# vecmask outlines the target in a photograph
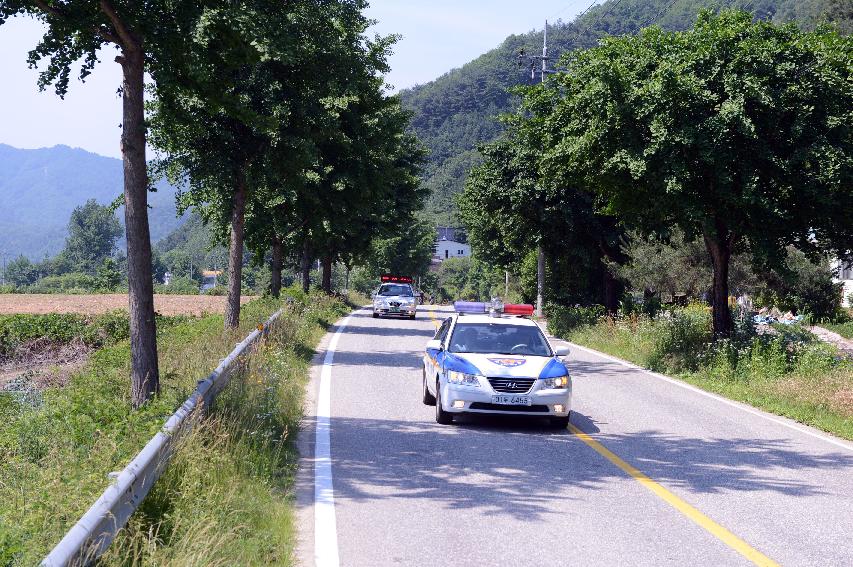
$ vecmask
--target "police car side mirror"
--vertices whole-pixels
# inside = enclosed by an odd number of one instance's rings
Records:
[[[558,346],[554,348],[555,356],[559,357],[568,356],[570,352],[570,349],[566,346]]]
[[[438,339],[434,339],[427,342],[426,349],[429,350],[436,350],[441,351],[443,350],[442,341]]]

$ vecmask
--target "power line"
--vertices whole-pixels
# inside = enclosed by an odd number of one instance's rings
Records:
[[[600,20],[623,1],[621,0],[617,0],[614,2],[609,4],[604,11],[599,13],[597,17],[597,21],[602,21]],[[596,21],[592,21],[580,34],[586,34],[591,28]]]
[[[547,17],[548,20],[551,20],[556,17],[564,13],[581,2],[583,0],[575,0],[561,9]]]
[[[661,17],[666,14],[669,10],[678,0],[671,0],[668,4],[653,17],[646,20],[639,28],[643,28],[658,22]]]

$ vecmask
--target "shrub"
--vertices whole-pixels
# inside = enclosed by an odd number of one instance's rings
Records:
[[[40,279],[33,284],[27,287],[26,291],[30,293],[75,293],[82,294],[94,292],[99,287],[97,278],[84,273],[71,272],[66,274],[49,276]]]
[[[653,328],[655,335],[654,350],[650,355],[648,365],[653,368],[662,369],[687,369],[694,370],[699,366],[701,356],[707,345],[712,340],[710,308],[705,305],[701,304],[691,304],[686,307],[664,312],[661,316],[654,320]]]
[[[199,283],[187,277],[176,277],[171,280],[170,285],[159,284],[155,285],[155,293],[162,294],[191,295],[195,295],[199,293]]]
[[[549,331],[554,335],[564,337],[568,335],[571,331],[579,327],[595,325],[607,312],[603,305],[581,306],[572,307],[555,305],[548,305],[545,310],[545,314],[548,320]]]

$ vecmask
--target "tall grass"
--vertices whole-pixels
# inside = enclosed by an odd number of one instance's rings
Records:
[[[296,462],[292,441],[301,412],[302,388],[310,355],[325,326],[348,308],[340,301],[314,295],[284,302],[285,312],[280,323],[246,369],[220,396],[212,412],[184,441],[172,464],[103,560],[106,565],[176,564],[192,565],[288,563],[293,538],[287,492]],[[160,338],[162,395],[139,412],[129,409],[128,347],[125,342],[96,352],[85,371],[75,376],[67,388],[46,391],[41,406],[28,406],[5,396],[0,402],[0,565],[31,565],[37,563],[107,486],[107,472],[121,469],[162,425],[165,418],[186,398],[199,378],[203,377],[257,324],[283,304],[266,299],[244,305],[241,328],[232,334],[222,332],[222,316],[210,316],[165,329]]]
[[[650,369],[675,376],[705,389],[823,429],[849,439],[853,439],[853,360],[842,357],[834,346],[821,342],[806,330],[796,326],[777,325],[768,333],[757,336],[748,317],[739,323],[732,339],[712,343],[710,314],[706,306],[692,305],[685,308],[671,310],[653,318],[641,315],[600,319],[594,324],[577,327],[567,332],[557,333],[571,341],[621,358]]]

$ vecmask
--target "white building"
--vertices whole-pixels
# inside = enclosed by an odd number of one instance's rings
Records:
[[[451,227],[437,227],[437,233],[438,237],[434,246],[433,263],[437,264],[451,258],[466,257],[470,257],[471,253],[471,249],[470,245],[464,242],[464,233],[459,229]]]
[[[853,301],[851,301],[851,297],[853,294],[853,264],[842,265],[840,261],[835,261],[833,264],[833,269],[838,270],[838,277],[834,279],[834,281],[843,283],[842,298],[842,305],[846,307],[853,307]]]

